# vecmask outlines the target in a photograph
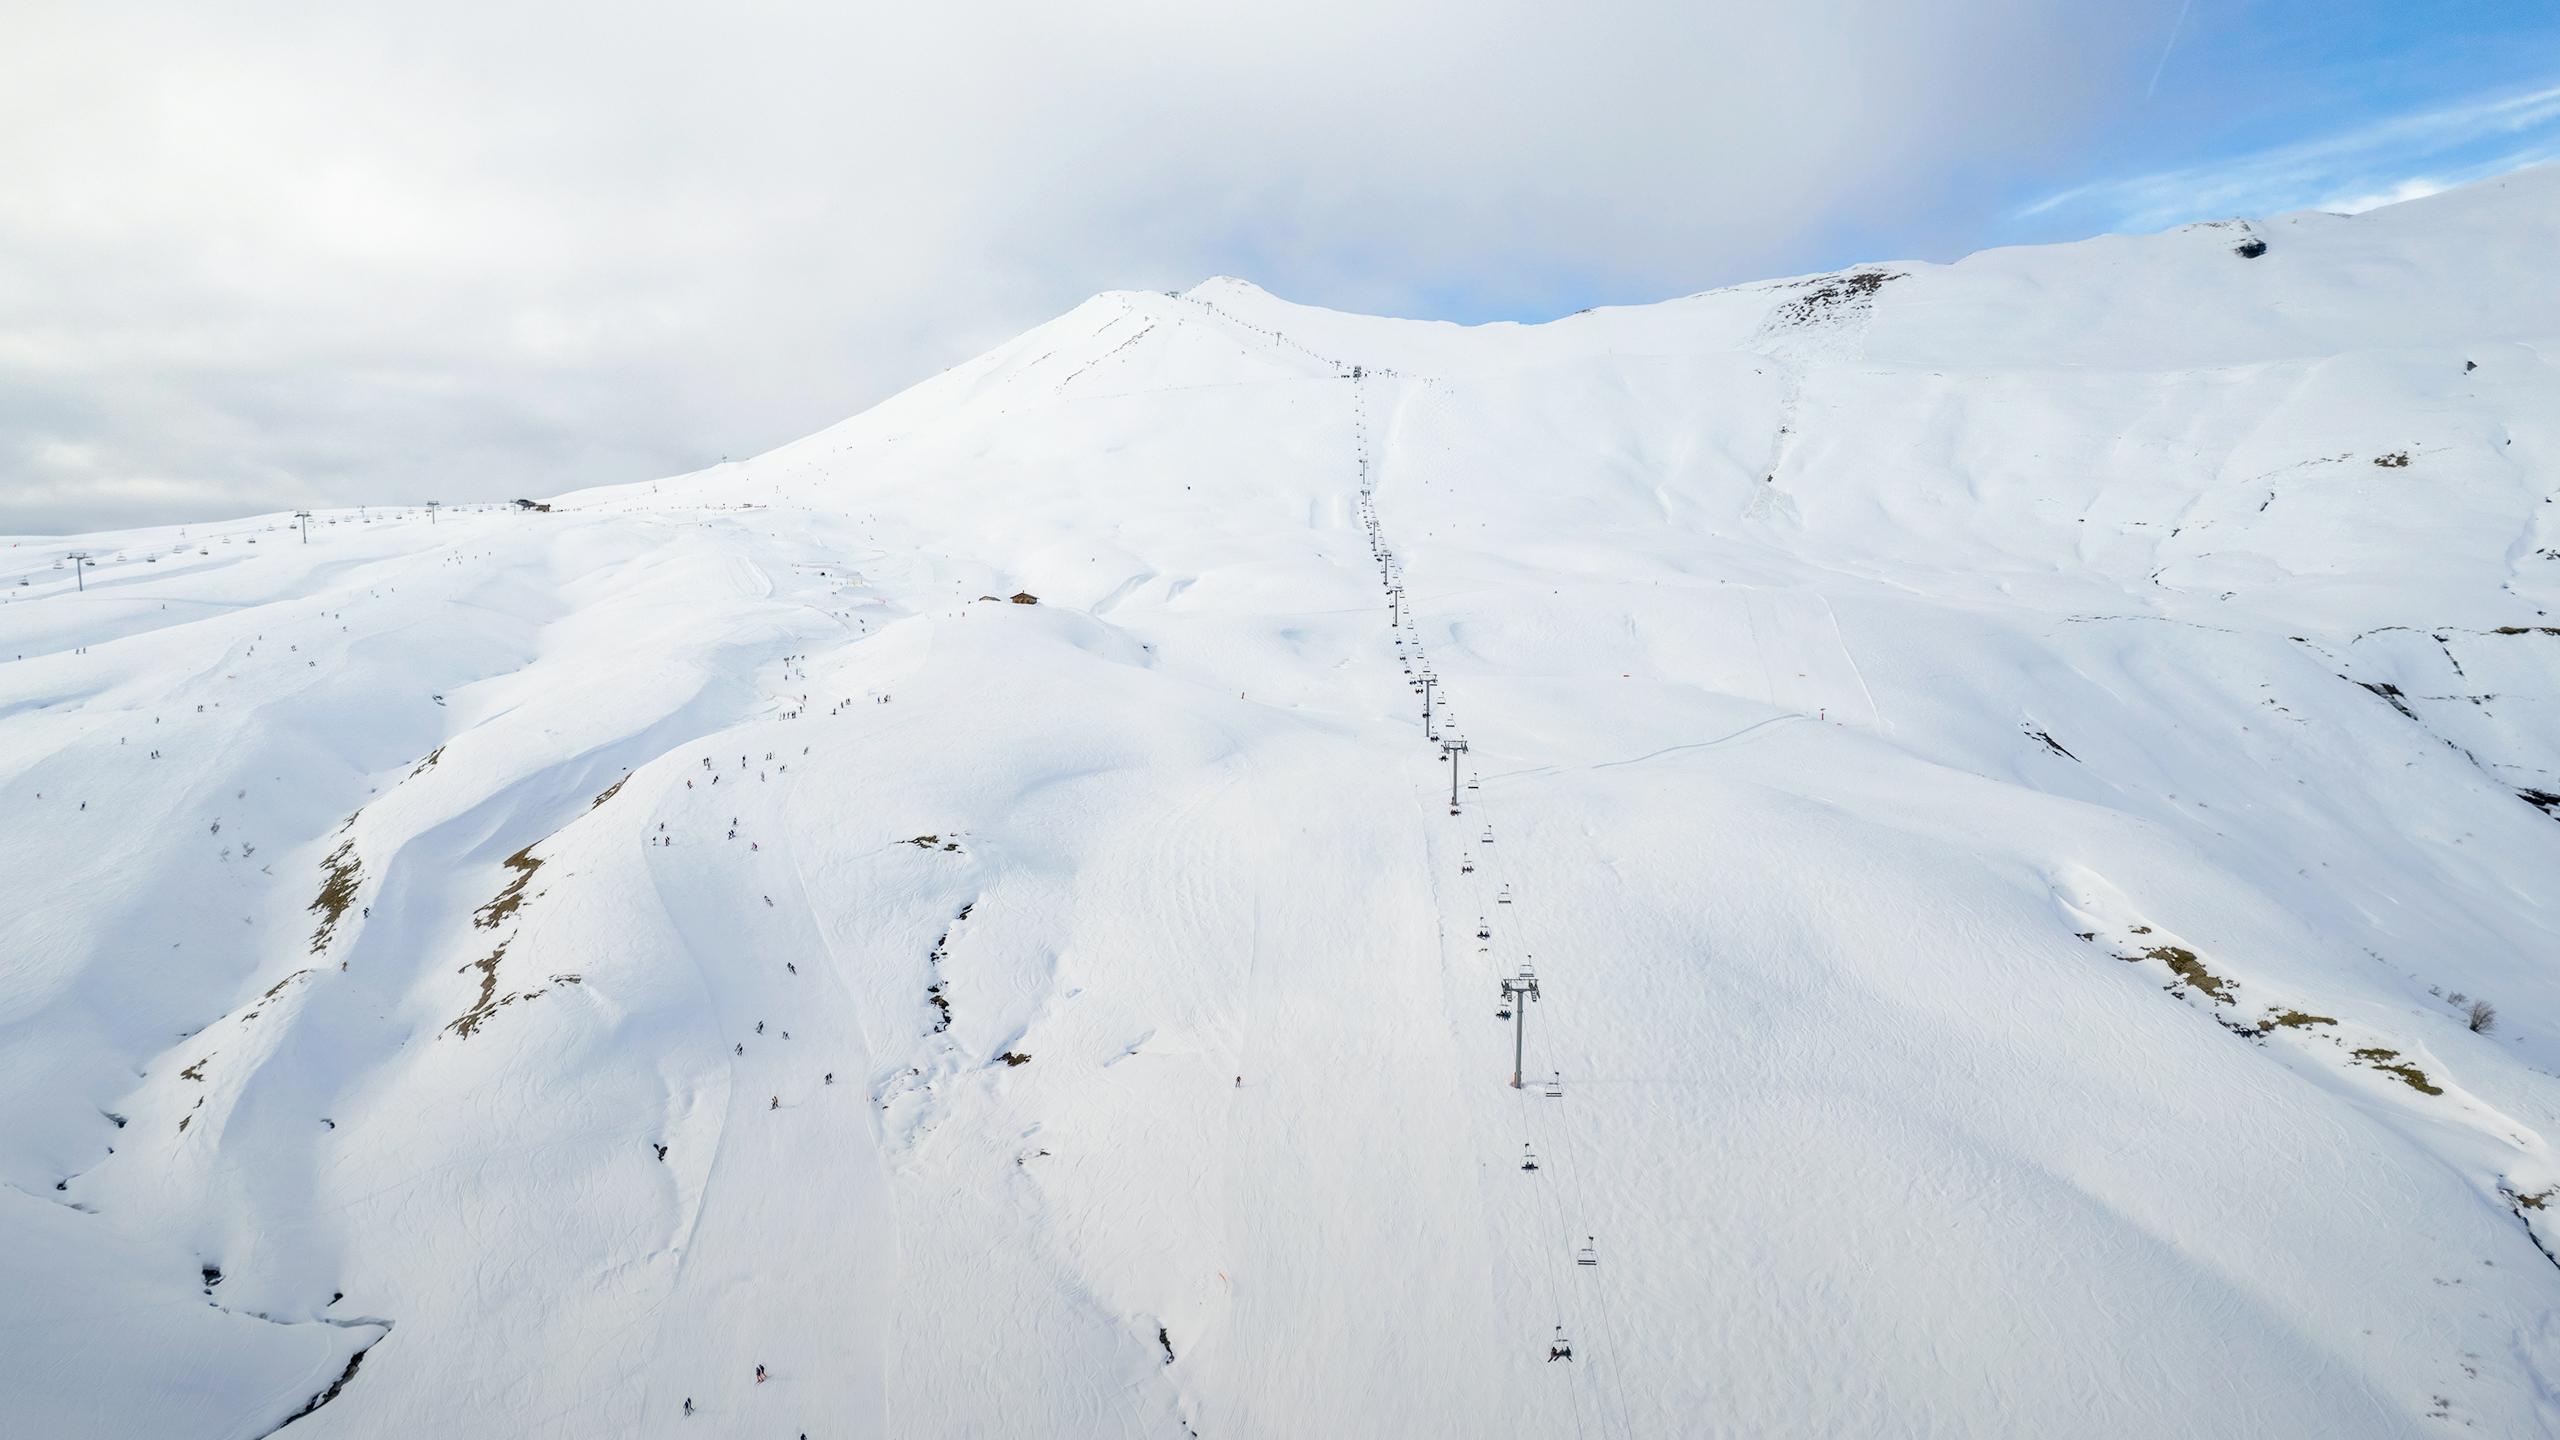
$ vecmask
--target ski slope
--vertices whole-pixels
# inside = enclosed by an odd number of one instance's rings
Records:
[[[738,465],[512,505],[0,541],[0,1403],[9,1433],[48,1436],[1120,1436],[2535,1435],[2560,1427],[2560,909],[2560,170],[2547,168],[2351,218],[2312,214],[1780,281],[1528,326],[1465,327],[1328,313],[1220,279],[1181,295],[1110,293],[832,429]],[[1539,998],[1497,1019],[1527,966]]]

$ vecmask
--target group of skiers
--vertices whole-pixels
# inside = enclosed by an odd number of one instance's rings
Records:
[[[762,1363],[758,1363],[754,1370],[755,1383],[759,1385],[766,1383],[770,1377],[766,1366]],[[689,1418],[696,1412],[693,1398],[689,1396],[682,1401],[682,1413]],[[799,1440],[807,1440],[806,1432],[802,1432]]]

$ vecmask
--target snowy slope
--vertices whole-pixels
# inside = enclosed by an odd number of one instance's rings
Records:
[[[1528,327],[1427,325],[1295,307],[1238,282],[1098,299],[840,426],[743,464],[516,509],[373,513],[0,544],[0,1414],[25,1435],[1481,1436],[2548,1433],[2560,1427],[2560,953],[2560,285],[2560,169],[2347,218],[2311,215],[1782,281]],[[1499,981],[1535,972],[1518,1091]],[[2494,999],[2502,1023],[2471,1034],[2454,996]]]

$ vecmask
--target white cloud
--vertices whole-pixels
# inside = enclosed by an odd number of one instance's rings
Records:
[[[247,507],[541,492],[662,472],[791,439],[1109,286],[1168,286],[1231,270],[1311,301],[1392,309],[1451,293],[1536,304],[1568,281],[1614,293],[1674,293],[1786,262],[1826,227],[1927,213],[1963,175],[2054,149],[2103,102],[2102,57],[2156,40],[2166,8],[1830,0],[1810,4],[1325,0],[1255,8],[1122,0],[1044,6],[747,0],[714,10],[580,0],[440,5],[19,2],[0,71],[0,531],[176,518]]]
[[[2148,231],[2194,220],[2322,208],[2350,212],[2414,198],[2560,155],[2560,85],[2409,112],[2309,141],[2231,156],[2194,166],[2073,187],[2040,199],[2017,212],[2023,218],[2059,213],[2095,215],[2111,229]]]

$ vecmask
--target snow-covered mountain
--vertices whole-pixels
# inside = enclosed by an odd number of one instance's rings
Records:
[[[838,427],[742,464],[523,507],[355,513],[0,544],[0,1429],[19,1436],[1150,1436],[2519,1435],[2560,1420],[2560,635],[2560,168],[2349,218],[2316,214],[1774,282],[1532,326],[1460,327],[1327,313],[1221,279],[1182,295],[1111,293]]]

